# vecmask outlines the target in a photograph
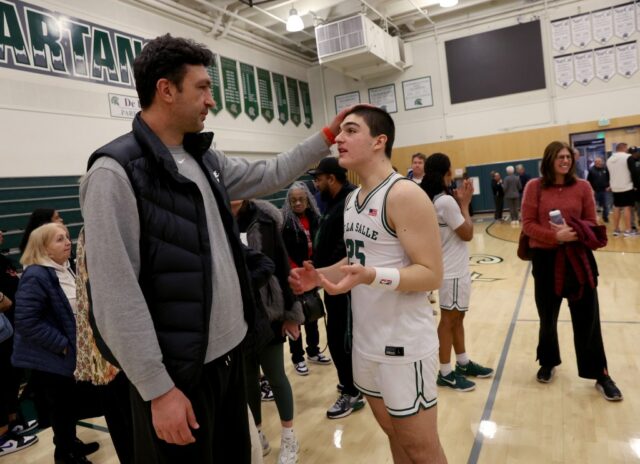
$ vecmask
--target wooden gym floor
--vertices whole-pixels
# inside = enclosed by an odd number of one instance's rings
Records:
[[[467,351],[472,359],[497,370],[493,379],[477,379],[475,392],[462,393],[440,388],[438,406],[439,433],[449,463],[501,464],[506,463],[640,463],[640,359],[636,344],[640,337],[640,291],[637,284],[640,271],[640,238],[610,238],[609,246],[595,254],[600,272],[599,294],[603,335],[611,375],[624,393],[624,402],[609,403],[594,389],[594,381],[578,378],[568,309],[563,303],[558,325],[563,360],[552,383],[540,384],[534,379],[538,366],[535,360],[538,325],[530,266],[515,256],[519,227],[504,223],[483,222],[475,223],[475,236],[470,244],[473,285],[471,308],[465,320]],[[380,464],[392,462],[386,439],[367,407],[346,418],[335,420],[326,420],[325,411],[335,401],[337,377],[333,366],[309,365],[310,375],[302,378],[294,372],[285,347],[285,365],[294,390],[296,411],[294,427],[301,446],[300,464]],[[1,464],[43,464],[52,462],[51,430],[40,432],[40,442],[29,449],[4,458]],[[101,418],[91,422],[98,428],[77,427],[81,440],[98,440],[102,445],[100,451],[89,457],[93,463],[113,464],[118,462]],[[277,463],[280,429],[275,403],[263,403],[264,429],[273,449],[265,459],[266,464]]]

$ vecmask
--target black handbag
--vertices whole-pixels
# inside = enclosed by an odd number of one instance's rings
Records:
[[[325,316],[325,311],[323,302],[316,288],[314,290],[307,292],[298,297],[302,305],[303,312],[305,319],[305,323],[308,323],[316,321]]]

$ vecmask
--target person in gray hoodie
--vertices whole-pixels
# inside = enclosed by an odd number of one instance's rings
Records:
[[[519,220],[518,211],[520,196],[520,192],[522,188],[519,176],[514,173],[514,166],[507,166],[506,171],[507,175],[503,181],[504,197],[510,212],[510,219],[512,224],[517,224]]]

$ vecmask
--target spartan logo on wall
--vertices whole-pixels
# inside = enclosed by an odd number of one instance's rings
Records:
[[[134,88],[133,61],[142,50],[145,39],[81,20],[16,0],[0,0],[0,67],[10,68],[54,76],[88,81],[103,84]]]

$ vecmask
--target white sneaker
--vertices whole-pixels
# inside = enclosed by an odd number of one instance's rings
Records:
[[[294,364],[294,368],[296,373],[302,376],[305,376],[309,374],[309,370],[305,362],[303,360],[302,362],[296,363]]]
[[[262,431],[263,430],[258,430],[258,432],[262,448],[262,452],[263,456],[266,456],[271,450],[271,448],[268,440],[266,436]]]
[[[282,438],[280,452],[278,459],[278,464],[296,464],[298,461],[299,444],[295,436],[290,438]]]

